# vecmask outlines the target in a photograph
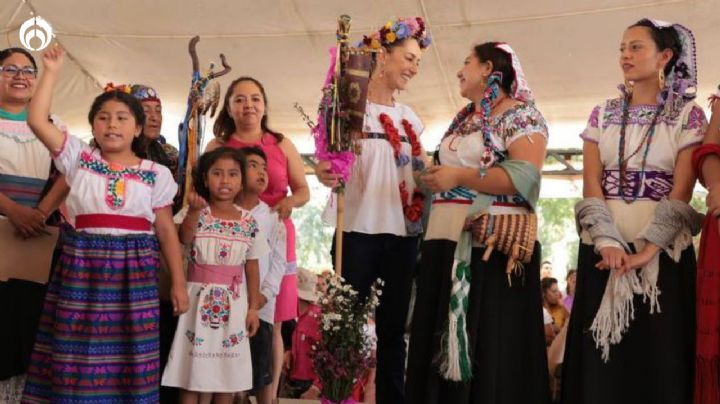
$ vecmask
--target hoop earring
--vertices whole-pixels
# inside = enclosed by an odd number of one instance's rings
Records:
[[[659,89],[662,90],[665,88],[665,83],[666,79],[665,77],[664,68],[661,68],[659,71],[658,75],[659,85]]]

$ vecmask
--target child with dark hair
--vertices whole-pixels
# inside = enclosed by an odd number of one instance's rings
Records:
[[[182,389],[180,399],[181,403],[232,403],[232,394],[252,388],[252,374],[249,338],[257,333],[259,324],[258,311],[260,307],[258,259],[267,254],[267,241],[250,212],[234,204],[245,183],[245,159],[239,151],[228,148],[220,148],[201,155],[193,180],[195,191],[188,194],[188,205],[176,215],[176,222],[180,223],[180,240],[189,247],[188,272],[188,290],[191,310],[180,317],[162,382],[163,386],[174,386]]]
[[[63,251],[49,285],[29,370],[23,403],[62,402],[85,403],[107,402],[149,403],[158,401],[159,372],[158,325],[159,320],[157,274],[161,249],[173,276],[172,299],[177,315],[187,310],[187,296],[182,268],[180,247],[170,208],[177,186],[167,168],[137,157],[132,151],[131,144],[141,131],[144,120],[143,110],[136,99],[125,92],[113,89],[95,98],[89,114],[93,135],[100,148],[93,148],[54,126],[47,118],[55,85],[64,60],[64,49],[54,46],[43,54],[45,71],[41,78],[28,110],[28,125],[51,153],[58,170],[62,173],[71,189],[66,201],[69,220],[75,227],[63,230]]]
[[[250,339],[253,374],[253,389],[259,404],[270,404],[277,395],[277,391],[272,390],[273,372],[273,337],[276,300],[286,268],[286,229],[277,212],[273,212],[269,206],[259,198],[268,188],[267,158],[264,152],[259,147],[247,147],[239,151],[245,155],[245,164],[244,171],[245,185],[238,199],[239,205],[244,209],[250,212],[257,222],[261,233],[266,235],[270,248],[269,253],[259,258],[260,274],[260,292],[261,308],[259,312],[260,322],[258,333]]]

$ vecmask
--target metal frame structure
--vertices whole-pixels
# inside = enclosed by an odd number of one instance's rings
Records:
[[[547,149],[546,165],[555,165],[552,163],[560,163],[564,168],[559,170],[554,167],[550,167],[543,169],[542,175],[553,177],[582,177],[582,149]],[[309,153],[301,154],[304,165],[306,175],[313,174],[315,166],[317,162],[313,154]],[[427,153],[431,156],[431,153]]]

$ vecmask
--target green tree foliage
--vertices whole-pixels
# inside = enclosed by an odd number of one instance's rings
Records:
[[[328,226],[324,224],[321,218],[324,207],[327,199],[320,197],[313,197],[306,205],[301,208],[294,210],[292,216],[296,229],[296,243],[298,266],[310,269],[328,269],[332,268],[330,253],[332,239],[334,232],[334,226]],[[323,192],[316,189],[315,192],[319,193]]]
[[[575,268],[577,263],[578,240],[574,216],[574,205],[581,199],[577,198],[543,198],[538,201],[538,240],[542,245],[543,259],[557,263],[559,254],[565,254],[566,264],[569,268]],[[560,268],[554,265],[554,275],[559,276],[563,274],[567,268]]]

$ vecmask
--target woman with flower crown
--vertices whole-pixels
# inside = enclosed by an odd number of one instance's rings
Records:
[[[540,244],[534,241],[537,228],[518,226],[513,232],[532,236],[523,244],[517,244],[517,248],[527,249],[527,263],[521,266],[513,260],[521,255],[518,250],[508,254],[502,251],[502,242],[495,249],[489,237],[481,246],[465,221],[482,220],[500,223],[501,216],[521,222],[531,218],[537,201],[548,134],[544,118],[536,108],[517,56],[507,43],[487,42],[473,48],[458,74],[461,95],[471,101],[455,118],[441,141],[434,165],[420,178],[434,192],[428,227],[422,247],[422,259],[418,273],[417,294],[411,329],[406,396],[411,403],[546,403],[550,402],[540,290]]]
[[[690,161],[693,151],[703,139],[707,122],[703,111],[694,101],[697,82],[694,39],[690,30],[680,25],[644,19],[626,28],[620,46],[619,62],[627,85],[621,86],[622,95],[596,106],[581,137],[584,141],[584,198],[575,208],[580,237],[576,294],[568,330],[564,362],[562,402],[567,403],[646,403],[663,404],[692,402],[694,365],[696,260],[691,237],[700,231],[701,217],[688,205],[696,180]]]
[[[410,80],[416,75],[423,50],[430,45],[431,40],[423,19],[419,17],[401,19],[387,24],[363,40],[363,45],[379,51],[376,55],[376,66],[369,82],[367,104],[362,133],[357,135],[356,144],[360,151],[352,167],[350,178],[345,185],[345,219],[343,231],[343,277],[365,299],[372,284],[377,278],[383,279],[385,283],[376,316],[377,338],[377,358],[376,391],[377,403],[403,404],[405,357],[404,327],[408,310],[412,276],[415,268],[423,207],[423,198],[413,175],[425,167],[424,152],[418,140],[424,126],[411,108],[394,100],[396,92],[406,89]],[[338,186],[339,176],[331,173],[329,161],[320,161],[315,171],[319,180],[328,187]]]

